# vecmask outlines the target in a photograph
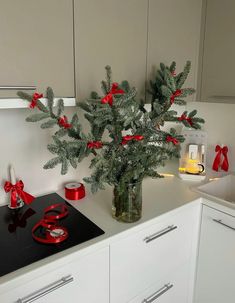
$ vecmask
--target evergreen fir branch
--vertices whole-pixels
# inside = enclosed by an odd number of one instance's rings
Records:
[[[181,89],[181,93],[180,97],[183,98],[181,97],[186,97],[191,95],[195,93],[195,89],[191,88],[184,88],[186,89]]]
[[[101,98],[98,94],[98,93],[93,91],[93,93],[92,91],[90,95],[91,99],[101,99]]]
[[[192,117],[196,116],[197,112],[197,110],[195,110],[191,111],[188,115],[188,117],[192,118]],[[187,115],[187,112],[186,113]],[[204,121],[204,120],[203,119],[203,121]]]
[[[46,95],[48,102],[48,107],[50,114],[52,118],[56,118],[55,114],[53,113],[54,99],[54,93],[52,89],[53,88],[48,87],[46,91]]]
[[[39,100],[37,100],[37,106],[39,110],[45,113],[48,113],[49,111],[45,105]]]
[[[183,71],[182,73],[177,80],[177,88],[180,89],[184,84],[189,74],[191,67],[191,62],[189,61],[187,61]]]
[[[22,91],[18,91],[17,94],[21,99],[26,100],[29,102],[33,101],[32,100],[32,95],[29,95],[29,94]]]
[[[170,97],[172,94],[172,92],[170,88],[164,85],[161,86],[161,91],[162,95],[166,97],[166,98],[170,98]]]
[[[101,81],[101,88],[104,95],[107,95],[108,94],[110,89],[109,88],[108,83],[104,81]]]
[[[186,105],[187,104],[185,100],[177,98],[174,100],[175,105],[176,104],[182,106],[182,105]]]
[[[38,114],[33,114],[27,117],[26,120],[28,122],[37,122],[50,117],[50,114],[48,113],[36,113]]]
[[[57,124],[57,120],[55,119],[51,119],[46,122],[41,124],[41,127],[42,129],[51,128]]]
[[[70,159],[69,157],[69,161],[72,167],[75,169],[77,168],[77,163],[76,159],[71,157]]]
[[[173,73],[175,72],[176,68],[176,63],[177,62],[173,61],[170,66],[170,72]]]
[[[58,101],[58,105],[57,114],[58,117],[61,116],[62,112],[63,114],[64,108],[64,103],[63,99],[59,99]]]
[[[128,81],[125,80],[121,82],[120,87],[126,92],[124,93],[128,93],[131,89],[131,88]]]
[[[77,105],[85,111],[89,113],[91,113],[93,110],[91,106],[88,102],[81,102]]]
[[[170,72],[171,71],[166,70],[166,83],[168,87],[169,88],[170,88],[172,92],[176,91],[176,85],[175,80],[173,76]]]
[[[42,167],[45,169],[51,169],[53,168],[60,163],[61,163],[61,159],[60,157],[56,157],[51,159]]]
[[[107,93],[111,90],[112,82],[112,71],[110,66],[108,64],[105,68],[106,72],[107,88],[107,90],[108,88]]]
[[[59,148],[57,145],[52,144],[48,144],[47,148],[48,148],[49,151],[53,154],[58,154],[60,149]]]
[[[68,170],[68,160],[65,158],[63,158],[61,162],[61,174],[63,175],[67,174]]]
[[[55,134],[55,136],[60,137],[62,137],[68,134],[68,130],[63,128],[60,128]]]

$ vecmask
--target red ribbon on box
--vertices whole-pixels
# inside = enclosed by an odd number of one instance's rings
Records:
[[[26,204],[30,204],[35,198],[35,197],[31,195],[24,191],[23,192],[24,184],[22,180],[20,180],[14,185],[8,181],[5,182],[4,189],[6,193],[11,192],[11,206],[12,208],[16,208],[17,206],[17,194]]]

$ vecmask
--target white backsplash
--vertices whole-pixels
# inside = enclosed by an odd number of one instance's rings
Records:
[[[82,162],[76,170],[70,168],[69,172],[66,176],[61,176],[60,171],[60,167],[50,170],[44,170],[43,165],[53,156],[46,148],[47,144],[51,142],[51,138],[52,130],[44,130],[40,129],[40,123],[28,123],[24,120],[30,113],[30,109],[13,109],[9,110],[0,110],[0,140],[1,144],[0,159],[0,174],[1,178],[0,199],[0,204],[5,204],[9,197],[3,190],[4,181],[9,179],[9,175],[8,168],[9,164],[13,164],[16,172],[16,176],[24,181],[25,185],[25,190],[32,194],[36,195],[54,191],[59,188],[65,183],[74,180],[82,181],[82,178],[90,174],[88,167],[89,162],[86,160]],[[229,154],[230,170],[234,172],[235,166],[235,124],[234,120],[235,114],[235,105],[221,104],[200,103],[190,102],[187,107],[188,111],[197,108],[199,115],[206,119],[205,129],[208,134],[208,163],[210,167],[214,158],[214,148],[216,144],[226,144],[229,148]],[[78,109],[74,108],[66,108],[66,115],[71,116],[72,113]],[[186,109],[183,107],[175,107],[175,109],[179,109],[179,113]],[[169,123],[167,128],[171,126]]]
[[[76,180],[81,181],[84,176],[88,174],[87,161],[84,161],[77,170],[70,168],[69,173],[64,176],[61,175],[59,166],[54,169],[44,170],[43,165],[53,156],[47,149],[47,144],[52,142],[51,135],[53,131],[49,129],[44,130],[40,128],[40,123],[29,123],[24,120],[30,113],[30,109],[12,109],[10,110],[0,110],[0,140],[1,144],[0,159],[0,174],[1,178],[0,182],[1,186],[0,191],[0,204],[5,204],[9,197],[4,191],[3,188],[4,182],[9,179],[9,164],[13,164],[15,169],[16,177],[22,179],[25,185],[25,190],[34,195],[38,195],[44,193],[54,191],[59,188],[65,183],[69,181]],[[78,109],[74,108],[67,108],[65,113],[69,116]]]

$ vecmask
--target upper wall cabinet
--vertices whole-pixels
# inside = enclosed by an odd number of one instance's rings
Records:
[[[145,93],[146,61],[147,33],[147,24],[148,0],[88,0],[75,0],[75,45],[77,86],[78,98],[80,100],[89,97],[91,91],[95,90],[101,93],[100,88],[100,83],[105,77],[105,65],[111,65],[113,72],[113,80],[117,82],[124,80],[128,80],[131,86],[135,86],[138,90],[139,96],[143,97]]]
[[[197,78],[198,62],[200,38],[201,18],[202,0],[149,0],[149,21],[148,50],[147,73],[148,79],[154,77],[156,69],[159,65],[160,62],[170,65],[172,61],[176,61],[177,65],[176,72],[180,72],[187,60],[190,60],[192,64],[191,72],[185,85],[196,88],[197,84]]]
[[[1,0],[0,8],[0,35],[1,39],[0,48],[0,86],[19,86],[21,87],[36,86],[37,91],[44,92],[47,86],[51,86],[54,90],[56,96],[74,97],[74,77],[73,36],[73,0],[39,0],[23,0],[19,1],[9,0]],[[17,88],[13,90],[0,89],[0,98],[16,97]]]
[[[235,0],[229,0],[223,1],[219,0],[205,0],[205,14],[203,48],[203,57],[201,87],[201,101],[235,103],[235,83],[234,76],[235,62],[234,58],[235,50],[235,37],[234,33],[235,29]]]

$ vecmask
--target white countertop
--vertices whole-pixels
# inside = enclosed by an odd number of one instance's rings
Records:
[[[10,281],[26,273],[31,272],[35,269],[43,268],[47,267],[49,271],[54,261],[59,262],[63,265],[63,259],[70,254],[72,256],[77,255],[78,250],[81,254],[86,254],[98,248],[106,245],[119,238],[126,237],[130,232],[137,231],[145,226],[151,225],[156,218],[168,215],[172,212],[180,211],[181,207],[190,207],[190,203],[201,203],[220,210],[235,216],[235,205],[229,205],[216,201],[210,201],[207,199],[201,199],[201,195],[191,190],[189,187],[196,186],[196,183],[183,181],[178,176],[166,177],[162,179],[147,179],[143,181],[143,205],[142,218],[138,221],[134,223],[124,223],[118,222],[111,217],[112,188],[110,187],[103,191],[101,191],[94,195],[87,193],[86,197],[78,201],[67,201],[101,228],[105,231],[105,234],[56,254],[34,263],[4,276],[0,278],[0,284]],[[57,192],[65,199],[64,194],[64,190]]]

